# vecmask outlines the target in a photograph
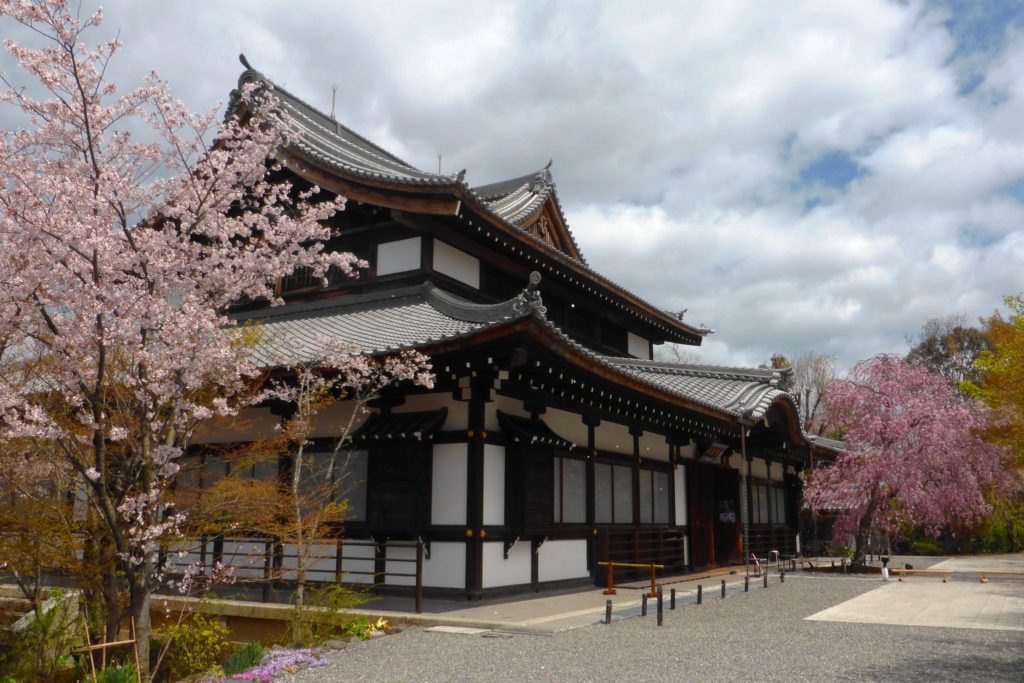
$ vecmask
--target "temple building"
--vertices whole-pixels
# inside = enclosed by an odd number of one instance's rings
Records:
[[[278,284],[284,306],[240,306],[233,314],[239,320],[260,320],[269,339],[312,340],[328,335],[351,341],[365,353],[382,355],[413,348],[430,356],[436,376],[434,389],[410,388],[388,393],[356,427],[349,462],[356,485],[350,492],[345,538],[374,540],[379,548],[342,566],[327,556],[321,568],[326,581],[340,570],[382,566],[411,552],[399,541],[424,541],[423,584],[436,594],[463,594],[471,598],[604,580],[602,561],[661,563],[675,573],[742,562],[748,553],[793,552],[800,519],[801,472],[824,446],[801,432],[794,396],[787,392],[788,371],[690,365],[654,361],[654,347],[664,343],[698,345],[710,331],[687,323],[591,269],[568,226],[549,166],[506,181],[471,188],[462,174],[442,175],[419,170],[274,84],[247,64],[238,87],[254,82],[272,94],[300,132],[280,158],[291,181],[347,197],[347,209],[334,218],[341,232],[331,248],[354,252],[370,264],[359,278],[314,279],[300,271]],[[194,457],[204,460],[193,487],[223,475],[223,466],[201,446],[257,439],[271,434],[280,418],[268,406],[199,431]],[[267,366],[284,366],[311,356],[313,344],[268,343],[260,352]],[[314,437],[335,435],[340,413],[321,414]],[[217,552],[230,555],[244,544],[221,542]]]

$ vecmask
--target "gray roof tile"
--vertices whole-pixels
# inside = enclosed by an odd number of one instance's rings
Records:
[[[315,361],[322,351],[317,338],[332,337],[350,342],[362,353],[379,354],[429,346],[440,342],[461,338],[532,315],[565,344],[588,356],[594,363],[693,403],[736,417],[760,419],[776,400],[794,400],[781,386],[778,371],[712,366],[683,365],[601,355],[575,342],[544,317],[544,309],[537,294],[529,291],[506,302],[490,305],[476,304],[428,285],[390,292],[325,300],[238,314],[236,320],[259,320],[262,324],[262,339],[258,359],[269,367]]]

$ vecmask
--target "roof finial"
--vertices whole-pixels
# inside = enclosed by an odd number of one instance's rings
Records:
[[[541,280],[541,273],[534,271],[530,273],[527,287],[513,300],[513,310],[522,315],[535,312],[542,317],[546,315],[546,308],[543,304],[540,293],[536,290]]]
[[[331,110],[330,117],[332,121],[336,121],[335,113],[336,105],[336,96],[338,87],[336,83],[331,85],[332,93],[332,105]]]
[[[239,53],[239,59],[241,63],[246,69],[255,71],[255,70],[248,61],[244,53]]]
[[[438,165],[438,175],[442,175],[442,164],[443,152],[439,152],[437,153]]]

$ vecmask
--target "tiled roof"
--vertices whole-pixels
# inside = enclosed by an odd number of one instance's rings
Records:
[[[263,324],[258,359],[269,367],[315,361],[322,351],[319,339],[336,338],[351,342],[361,353],[380,354],[430,346],[440,342],[471,336],[483,330],[507,324],[531,315],[564,344],[589,357],[594,363],[695,404],[735,417],[759,420],[776,400],[793,400],[781,387],[779,371],[711,366],[683,365],[601,355],[577,343],[546,319],[542,302],[534,289],[540,280],[536,275],[525,292],[508,301],[490,305],[476,304],[429,285],[359,296],[350,296],[266,309],[237,315],[236,320],[259,320]]]
[[[792,396],[780,388],[781,378],[779,371],[680,364],[625,358],[604,357],[604,361],[610,365],[645,382],[696,403],[739,417],[756,420],[764,416],[770,406],[779,399],[792,400]]]
[[[239,103],[239,91],[246,83],[255,83],[268,88],[295,125],[299,136],[294,146],[311,158],[339,171],[367,178],[420,186],[449,186],[462,180],[460,175],[439,175],[422,171],[349,129],[279,86],[273,84],[259,72],[249,67],[243,56],[243,63],[249,68],[239,77],[239,88],[234,91],[227,112],[235,111]]]
[[[350,296],[252,311],[234,316],[238,321],[255,320],[261,323],[257,359],[266,366],[282,366],[315,361],[323,354],[321,339],[339,339],[350,343],[362,354],[382,354],[419,347],[459,337],[522,316],[509,305],[481,306],[464,301],[428,285],[365,296]]]
[[[487,209],[513,226],[521,227],[536,215],[550,198],[563,224],[575,254],[565,254],[585,266],[586,261],[570,229],[559,200],[554,180],[550,171],[551,161],[543,169],[531,174],[482,186],[474,187],[471,191]],[[526,234],[546,247],[551,247],[526,231]]]
[[[549,168],[545,167],[541,171],[516,178],[473,188],[473,191],[493,213],[510,223],[518,226],[536,213],[554,190],[554,184]]]
[[[822,436],[812,435],[807,435],[808,440],[815,446],[838,454],[845,451],[845,446],[844,442],[840,440],[830,439]]]
[[[675,316],[650,304],[637,295],[591,269],[583,258],[579,247],[570,231],[569,237],[579,258],[562,251],[522,229],[521,225],[539,210],[548,197],[552,199],[563,223],[567,225],[548,166],[536,173],[472,189],[464,181],[465,171],[450,175],[441,175],[422,171],[344,126],[271,81],[250,66],[243,56],[242,62],[246,69],[239,78],[239,87],[232,92],[227,110],[229,114],[238,109],[240,89],[247,83],[256,83],[268,88],[297,127],[299,139],[295,146],[297,151],[337,172],[364,179],[423,188],[446,188],[476,210],[495,217],[537,248],[576,268],[601,286],[609,288],[618,297],[631,298],[657,313],[653,314],[637,314],[644,319],[654,320],[667,330],[677,326],[685,329],[692,338],[698,339],[712,331],[701,327],[695,327],[681,321],[665,322]]]

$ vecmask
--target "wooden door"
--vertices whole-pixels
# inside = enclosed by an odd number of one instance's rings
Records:
[[[715,494],[714,467],[696,464],[688,467],[687,474],[687,498],[689,506],[690,544],[690,559],[694,569],[716,566],[715,547],[715,537],[716,533],[715,522]]]

